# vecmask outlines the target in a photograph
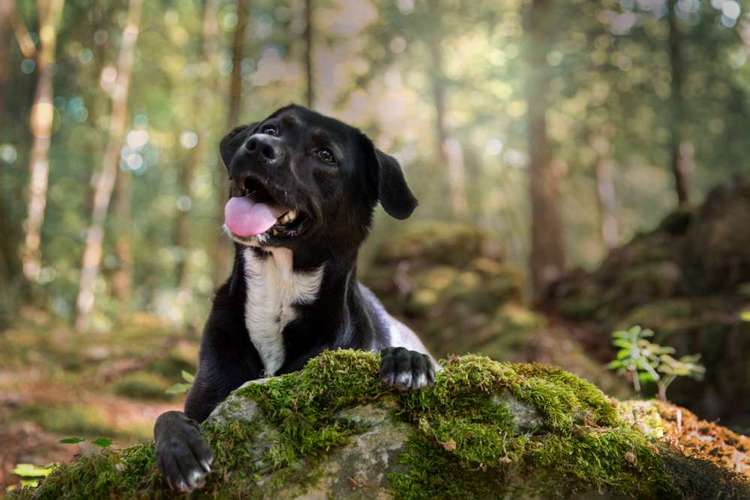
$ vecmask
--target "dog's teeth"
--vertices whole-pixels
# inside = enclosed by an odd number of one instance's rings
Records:
[[[291,210],[287,212],[278,220],[282,224],[286,224],[293,221],[296,217],[296,212],[293,210]]]

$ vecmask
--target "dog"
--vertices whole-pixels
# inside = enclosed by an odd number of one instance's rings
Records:
[[[399,220],[409,217],[418,205],[397,160],[377,149],[369,138],[356,128],[298,105],[288,105],[261,121],[233,129],[220,143],[220,154],[230,179],[230,198],[225,207],[225,231],[235,243],[234,266],[228,281],[218,289],[203,334],[197,375],[185,403],[185,412],[171,411],[158,416],[154,430],[157,464],[171,488],[186,492],[202,487],[211,468],[214,455],[197,427],[227,395],[247,381],[301,370],[308,360],[325,350],[344,348],[381,352],[380,378],[382,382],[401,390],[418,390],[433,383],[437,364],[415,333],[388,314],[374,294],[356,280],[356,256],[371,227],[374,209],[378,201],[389,215]]]

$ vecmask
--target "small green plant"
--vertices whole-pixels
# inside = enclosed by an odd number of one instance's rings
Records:
[[[629,373],[636,392],[641,393],[641,383],[656,382],[659,400],[667,401],[667,388],[679,377],[686,377],[701,380],[705,372],[705,367],[699,363],[700,355],[689,355],[683,356],[678,359],[672,356],[675,352],[674,348],[653,343],[648,339],[654,335],[653,331],[636,325],[626,330],[619,330],[612,333],[613,345],[619,348],[615,360],[609,363],[608,367],[615,370],[619,373]]]
[[[173,395],[187,393],[191,387],[194,382],[195,376],[192,374],[184,370],[183,369],[181,373],[184,383],[177,383],[168,388],[165,392],[168,394]]]
[[[112,445],[113,441],[109,438],[104,437],[100,437],[90,441],[91,443],[100,448],[106,449]],[[82,437],[74,436],[60,439],[59,442],[63,444],[79,444],[86,441],[86,439]]]
[[[12,471],[12,473],[20,477],[20,486],[34,488],[38,486],[40,480],[52,473],[57,464],[50,464],[42,467],[32,464],[18,463]],[[17,488],[13,486],[9,486],[6,491],[13,491]]]

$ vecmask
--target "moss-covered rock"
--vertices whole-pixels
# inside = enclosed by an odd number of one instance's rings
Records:
[[[358,498],[428,498],[567,497],[589,494],[657,498],[747,498],[750,490],[743,477],[711,462],[690,456],[658,435],[641,430],[638,419],[628,422],[618,404],[587,382],[557,368],[542,365],[498,363],[480,355],[448,359],[432,388],[414,393],[397,393],[378,383],[378,355],[352,351],[330,351],[312,360],[302,371],[246,385],[234,392],[201,427],[216,452],[215,468],[205,488],[194,497],[239,498],[351,497]],[[18,492],[19,498],[100,498],[165,497],[170,494],[155,468],[153,445],[146,444],[120,451],[105,451],[59,468],[36,489]],[[653,414],[648,425],[655,426]]]
[[[655,341],[676,347],[678,354],[700,353],[707,368],[706,379],[701,383],[679,380],[670,390],[670,397],[705,416],[730,420],[746,420],[750,412],[750,364],[750,322],[742,321],[742,312],[750,309],[750,223],[750,178],[738,178],[731,183],[713,190],[700,207],[679,210],[669,215],[652,231],[638,235],[625,245],[612,251],[598,268],[592,272],[574,271],[550,288],[549,305],[567,320],[572,320],[592,333],[588,337],[589,345],[606,354],[599,361],[608,361],[609,334],[615,329],[638,324],[656,331]]]

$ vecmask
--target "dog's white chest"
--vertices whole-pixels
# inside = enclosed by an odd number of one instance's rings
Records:
[[[317,298],[323,274],[323,266],[312,272],[302,273],[294,273],[292,265],[292,251],[284,248],[271,248],[271,255],[264,258],[256,256],[252,249],[246,248],[243,253],[247,293],[245,305],[245,323],[251,340],[264,364],[266,376],[271,376],[283,365],[285,354],[282,333],[286,325],[295,319],[296,312],[293,306],[312,303]]]

